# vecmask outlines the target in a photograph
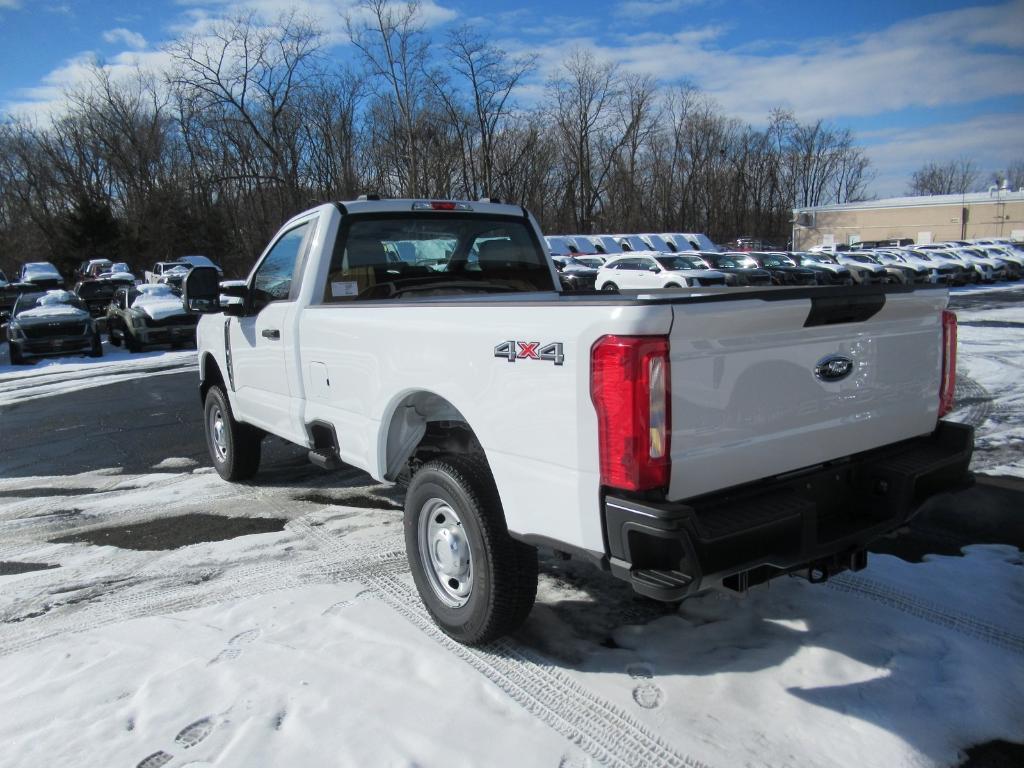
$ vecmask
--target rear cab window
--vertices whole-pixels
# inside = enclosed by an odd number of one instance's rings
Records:
[[[546,255],[527,220],[512,217],[471,214],[422,215],[397,213],[349,215],[343,222],[335,243],[323,296],[324,303],[496,293],[552,291],[556,289]]]

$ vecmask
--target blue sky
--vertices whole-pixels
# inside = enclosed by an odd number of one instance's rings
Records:
[[[619,62],[624,68],[654,74],[662,83],[690,80],[716,98],[727,113],[758,125],[774,105],[791,108],[801,120],[823,119],[853,128],[873,159],[878,177],[871,191],[880,197],[904,192],[911,171],[926,161],[970,157],[988,172],[1024,156],[1024,0],[999,3],[901,0],[803,3],[762,0],[567,0],[557,3],[528,0],[423,0],[425,18],[432,33],[469,21],[480,25],[507,50],[539,52],[541,69],[520,97],[525,101],[542,97],[544,79],[574,46],[591,47],[598,57]],[[328,52],[339,59],[348,55],[340,16],[353,0],[165,0],[142,3],[125,0],[0,0],[0,48],[4,53],[0,77],[0,110],[46,114],[61,104],[62,90],[83,76],[88,61],[97,59],[116,70],[133,66],[158,67],[165,59],[159,47],[183,32],[201,32],[211,20],[245,6],[272,18],[284,9],[297,8],[317,18],[336,44]]]

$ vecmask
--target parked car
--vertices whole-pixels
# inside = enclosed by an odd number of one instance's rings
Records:
[[[15,303],[6,331],[11,363],[15,365],[30,363],[36,357],[86,353],[93,357],[102,357],[102,346],[99,333],[86,305],[74,293],[60,289],[54,289],[43,292],[22,293]]]
[[[132,272],[128,264],[123,262],[119,262],[111,265],[110,270],[100,273],[98,276],[99,279],[106,279],[125,282],[129,282],[134,284],[137,280],[135,276]]]
[[[831,256],[823,252],[790,252],[788,256],[798,265],[814,271],[817,284],[822,285],[853,285],[853,279],[848,268],[840,264]]]
[[[706,264],[699,258],[682,254],[661,255],[655,256],[640,252],[611,259],[598,270],[596,284],[597,290],[614,291],[621,289],[635,290],[725,285],[725,273],[708,269]]]
[[[155,284],[163,281],[161,279],[165,273],[176,268],[181,269],[184,263],[176,260],[174,261],[160,261],[155,264],[152,270],[145,270],[143,279],[145,284]]]
[[[723,249],[718,246],[703,233],[662,233],[661,237],[671,246],[677,251],[697,250],[703,252],[723,252]]]
[[[219,276],[223,277],[224,273],[222,268],[206,256],[202,255],[186,255],[178,258],[177,262],[189,265],[191,267],[199,267],[197,266],[211,267],[217,270]]]
[[[594,290],[598,270],[583,263],[573,256],[552,256],[552,260],[558,273],[562,285],[566,290],[576,292]]]
[[[585,236],[587,240],[593,246],[593,250],[599,255],[609,257],[621,254],[625,252],[622,247],[612,235],[589,235]]]
[[[567,236],[545,236],[545,240],[550,252],[554,256],[569,256],[574,255],[580,251],[574,239]]]
[[[836,261],[848,268],[855,283],[859,285],[868,285],[890,283],[896,282],[896,278],[888,273],[885,268],[863,253],[851,251],[844,251],[835,253]]]
[[[942,281],[955,286],[962,286],[972,281],[973,270],[958,260],[945,257],[940,251],[932,250],[922,250],[918,247],[906,246],[898,250],[903,254],[911,256],[921,261],[932,265],[937,270]]]
[[[783,253],[767,252],[730,252],[743,256],[747,256],[753,260],[757,266],[769,272],[774,285],[817,285],[816,273],[811,269],[799,266],[787,255]]]
[[[139,352],[152,345],[169,344],[174,348],[194,342],[198,315],[188,312],[183,305],[181,295],[167,284],[143,284],[138,286],[121,286],[117,288],[107,310],[107,325],[110,342],[117,346],[122,344],[131,352]]]
[[[726,281],[727,285],[746,286],[772,285],[772,278],[771,273],[758,267],[755,261],[744,254],[712,252],[700,252],[700,256],[714,269],[726,275]]]
[[[37,290],[63,289],[65,285],[64,279],[54,265],[48,262],[30,262],[23,265],[18,282],[30,285]]]
[[[106,329],[108,308],[118,287],[124,284],[119,281],[101,278],[81,280],[75,287],[74,293],[86,307],[93,318],[97,323],[98,330],[102,331]]]
[[[887,279],[883,281],[892,284],[907,285],[928,282],[929,270],[913,268],[898,258],[882,259],[880,253],[872,249],[855,252],[859,255],[867,258],[885,269]]]
[[[906,524],[929,496],[968,486],[973,437],[971,426],[946,421],[955,389],[955,314],[944,311],[943,295],[922,297],[913,290],[886,294],[884,312],[852,286],[792,292],[761,289],[774,300],[751,301],[747,291],[676,291],[647,300],[607,293],[580,301],[562,294],[535,219],[518,206],[479,202],[391,200],[323,205],[292,218],[276,234],[244,282],[225,287],[213,270],[194,269],[183,287],[188,305],[211,307],[199,325],[199,375],[203,429],[213,467],[224,480],[258,482],[262,440],[268,433],[307,449],[311,463],[324,468],[357,467],[379,482],[405,482],[403,531],[412,582],[439,628],[460,643],[481,644],[514,631],[528,618],[535,599],[539,545],[596,564],[647,597],[674,602],[716,587],[741,591],[777,576],[800,573],[815,583],[865,566],[869,542]],[[444,239],[454,247],[449,269],[410,282],[383,262],[381,240],[397,238]],[[486,233],[475,271],[465,257]]]
[[[593,254],[574,255],[575,260],[583,265],[597,270],[607,261],[607,257]]]
[[[660,249],[653,248],[638,235],[628,235],[619,234],[611,236],[618,243],[624,253],[645,253],[652,256],[664,253],[673,253],[669,248],[662,252]]]

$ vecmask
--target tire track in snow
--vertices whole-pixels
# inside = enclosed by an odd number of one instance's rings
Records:
[[[955,398],[956,408],[953,413],[957,416],[957,421],[979,428],[989,417],[993,410],[993,397],[989,391],[975,380],[964,374],[958,372],[955,390]]]
[[[1006,649],[1024,655],[1024,636],[1002,628],[965,613],[951,610],[912,595],[889,585],[865,577],[848,574],[842,574],[829,580],[826,586],[837,591],[857,595],[959,633]]]
[[[594,693],[538,655],[509,639],[502,639],[481,648],[467,647],[450,638],[439,629],[423,605],[418,593],[393,572],[389,573],[381,566],[396,559],[393,553],[386,552],[376,557],[358,558],[348,568],[364,575],[365,583],[390,607],[450,653],[468,664],[502,690],[533,716],[562,735],[600,763],[619,768],[641,768],[645,766],[669,766],[675,768],[707,768],[705,763],[679,752],[626,711]],[[323,567],[330,572],[339,560],[345,561],[355,547],[351,543],[309,524],[301,518],[294,521],[293,530],[307,536],[320,548]],[[409,570],[403,554],[403,573]]]

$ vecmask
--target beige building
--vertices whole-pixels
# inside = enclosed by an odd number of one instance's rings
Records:
[[[850,245],[857,242],[910,239],[919,244],[974,238],[995,237],[1010,237],[1016,240],[1024,240],[1024,190],[992,189],[988,192],[948,195],[895,198],[809,208],[794,209],[792,239],[794,250],[804,250],[817,245]]]

